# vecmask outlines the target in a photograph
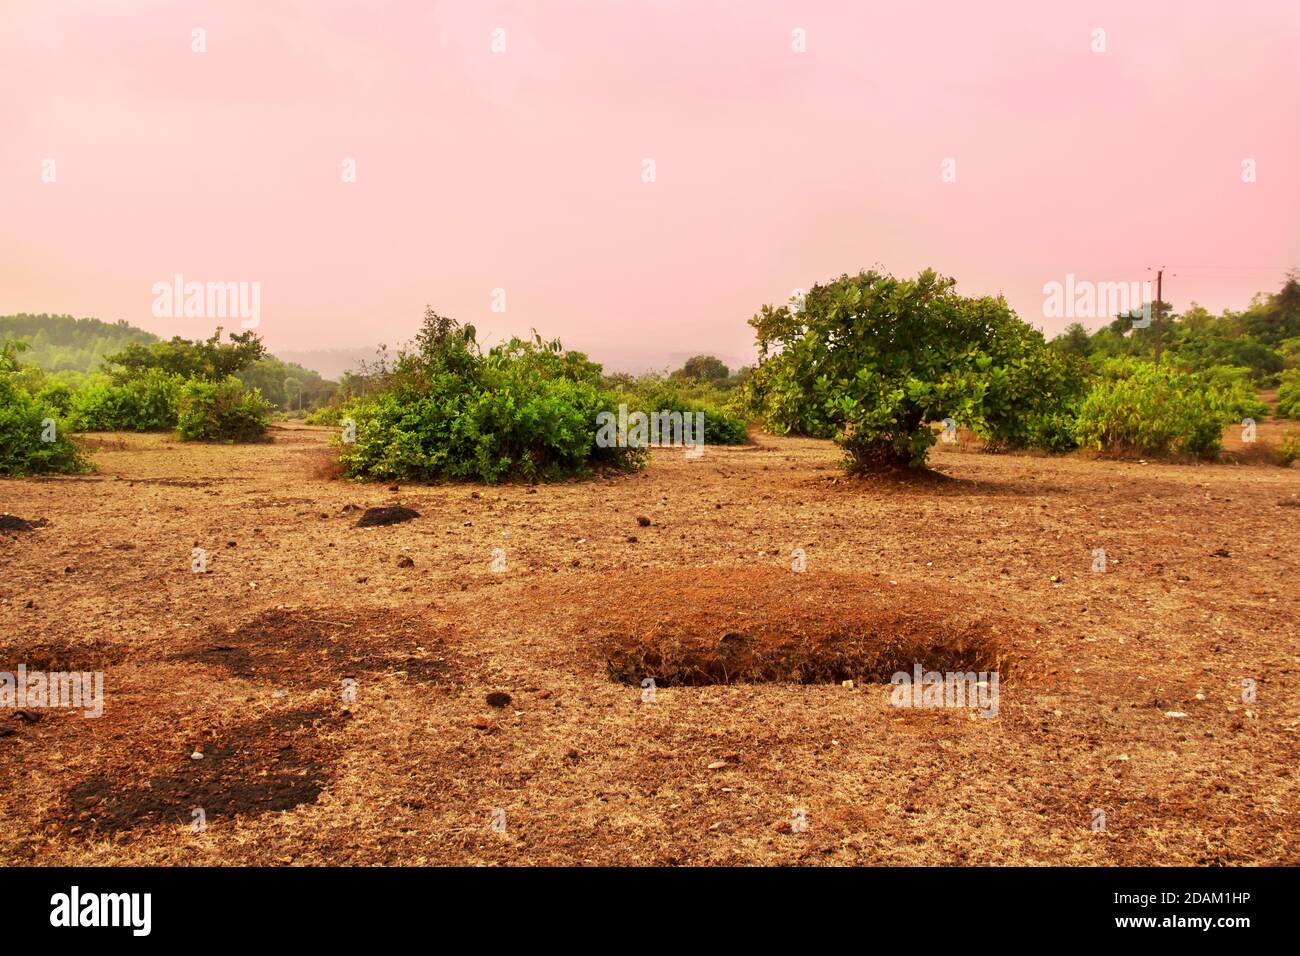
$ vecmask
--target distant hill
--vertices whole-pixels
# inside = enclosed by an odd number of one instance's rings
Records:
[[[23,354],[23,361],[37,365],[49,372],[69,371],[84,372],[98,371],[105,357],[120,350],[131,342],[147,344],[157,341],[159,337],[121,321],[110,323],[91,318],[75,318],[69,315],[27,314],[0,316],[0,339],[20,339],[29,347]]]

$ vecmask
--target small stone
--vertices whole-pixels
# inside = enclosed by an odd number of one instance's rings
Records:
[[[1168,711],[1163,715],[1167,718],[1184,718],[1188,716],[1185,712],[1177,711]]]
[[[727,767],[728,765],[726,761],[714,761],[708,765],[708,769],[713,770],[721,769]]]
[[[503,708],[507,706],[512,702],[512,697],[507,693],[498,691],[492,692],[486,695],[486,701],[488,705],[497,708]]]
[[[192,752],[190,756],[192,760],[201,760],[204,756],[202,752],[195,750],[197,751]]]
[[[397,562],[397,566],[403,568],[409,568],[414,566],[414,562],[412,558],[406,555],[398,556]]]
[[[642,527],[648,527],[651,525],[651,521],[648,517],[644,516],[638,516],[637,521],[638,525]]]

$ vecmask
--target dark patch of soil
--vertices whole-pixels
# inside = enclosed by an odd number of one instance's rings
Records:
[[[16,673],[19,664],[25,665],[28,671],[88,672],[100,671],[122,662],[127,654],[123,647],[86,643],[75,643],[57,640],[46,640],[31,644],[10,644],[0,645],[0,672]]]
[[[214,630],[201,644],[174,655],[169,659],[218,666],[236,677],[301,688],[337,687],[344,677],[403,671],[409,678],[426,683],[447,683],[458,669],[444,637],[431,632],[428,624],[419,617],[403,617],[391,611],[371,609],[344,613],[338,609],[303,608],[266,611],[229,630]]]
[[[369,527],[390,525],[407,521],[419,517],[419,513],[412,509],[400,506],[368,507],[357,522],[356,527]]]
[[[327,736],[346,722],[342,714],[316,709],[298,709],[247,722],[222,731],[216,740],[179,747],[174,754],[157,755],[154,764],[168,768],[135,787],[125,782],[145,776],[119,772],[91,778],[68,790],[68,806],[55,822],[72,833],[109,833],[156,825],[194,824],[193,809],[202,808],[208,825],[224,817],[247,816],[286,810],[315,802],[327,783],[339,746]],[[201,760],[190,757],[195,745],[203,755]]]
[[[36,519],[32,521],[10,514],[0,514],[0,531],[7,532],[30,532],[39,527],[44,527],[48,522],[44,519]]]
[[[1008,621],[947,610],[957,605],[927,589],[895,586],[858,575],[739,569],[714,573],[710,581],[700,571],[678,574],[656,573],[652,581],[639,581],[639,600],[622,600],[611,595],[609,607],[631,609],[620,621],[616,609],[602,622],[600,648],[610,679],[635,686],[652,677],[658,686],[757,683],[888,682],[896,671],[911,672],[916,663],[928,671],[997,671],[1004,682],[1013,671],[1020,677],[1030,670],[1020,649],[1033,642],[1026,635],[1031,629]]]

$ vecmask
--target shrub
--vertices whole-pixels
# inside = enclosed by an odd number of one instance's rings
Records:
[[[954,282],[927,270],[915,279],[900,279],[872,271],[813,287],[802,303],[776,308],[767,305],[750,321],[756,330],[761,361],[744,389],[772,431],[833,438],[847,451],[849,468],[856,471],[923,465],[936,437],[929,424],[947,418],[1010,446],[1039,442],[1068,445],[1068,386],[1081,388],[1065,358],[1049,349],[1042,335],[1018,319],[1001,298],[964,298],[953,291]]]
[[[0,475],[16,477],[40,473],[75,473],[89,470],[88,464],[76,445],[58,422],[58,409],[47,401],[31,394],[19,383],[16,350],[6,345],[0,349]]]
[[[254,441],[263,437],[268,426],[271,407],[256,388],[248,389],[233,375],[218,382],[199,379],[187,380],[181,388],[178,404],[177,437],[184,441],[212,441],[241,442]]]
[[[70,404],[69,426],[76,431],[158,431],[173,428],[177,421],[177,403],[184,380],[180,376],[157,369],[148,369],[137,377],[123,382],[99,381],[88,385],[74,395]]]
[[[655,376],[642,376],[618,394],[619,401],[627,404],[630,411],[640,411],[650,414],[656,412],[703,413],[705,444],[746,444],[749,440],[746,420],[743,416],[725,407],[711,395],[707,398],[697,397],[701,392],[707,394],[714,391],[707,386],[693,388],[676,381]]]
[[[65,382],[57,381],[48,381],[37,391],[35,396],[38,402],[55,410],[62,417],[69,413],[74,395],[74,389]]]
[[[1236,398],[1229,392],[1210,386],[1202,376],[1151,363],[1132,363],[1126,367],[1116,367],[1109,376],[1098,381],[1081,405],[1077,434],[1081,446],[1113,454],[1137,454],[1149,456],[1187,454],[1212,458],[1219,452],[1222,427],[1235,418]]]
[[[1249,418],[1258,421],[1272,414],[1270,407],[1260,399],[1252,377],[1251,368],[1236,366],[1213,366],[1197,373],[1206,387],[1220,393],[1219,400],[1235,421]]]
[[[1296,461],[1300,461],[1300,432],[1294,431],[1288,431],[1283,437],[1278,449],[1279,462],[1284,467],[1291,467]]]
[[[1278,395],[1277,415],[1282,418],[1295,419],[1300,419],[1300,369],[1290,369],[1282,375]]]
[[[323,406],[306,416],[305,423],[309,425],[338,426],[345,415],[343,404],[331,404]]]
[[[472,330],[429,311],[419,338],[419,352],[399,355],[396,369],[379,383],[379,391],[348,405],[348,415],[356,421],[355,441],[341,446],[340,459],[350,477],[375,479],[500,481],[514,478],[546,480],[587,473],[595,466],[636,467],[644,453],[632,448],[603,448],[596,444],[597,413],[616,409],[614,396],[600,388],[600,368],[580,353],[564,352],[558,341],[544,342],[536,334],[530,343],[515,338],[483,355],[474,341]]]

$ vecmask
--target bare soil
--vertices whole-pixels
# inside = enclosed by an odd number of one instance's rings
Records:
[[[757,435],[753,447],[711,447],[696,461],[662,448],[643,473],[540,487],[361,485],[325,478],[319,464],[331,430],[283,424],[268,445],[192,445],[153,435],[96,435],[93,476],[0,481],[0,509],[34,524],[0,536],[0,669],[102,670],[105,712],[0,710],[0,864],[1300,864],[1300,797],[1300,470],[1252,465],[1201,465],[977,454],[940,446],[932,461],[942,479],[910,483],[844,477],[830,443]],[[1003,676],[999,714],[891,706],[889,675],[918,663],[937,670],[997,671]],[[356,527],[367,507],[418,511],[398,525]]]

